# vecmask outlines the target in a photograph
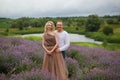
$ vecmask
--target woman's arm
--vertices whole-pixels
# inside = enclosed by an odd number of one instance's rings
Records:
[[[43,38],[42,42],[42,46],[47,53],[50,53],[49,49],[48,51],[44,44],[44,37],[41,38]]]
[[[50,52],[52,53],[58,46],[58,39],[56,33],[55,34],[55,39],[56,43],[52,50]]]

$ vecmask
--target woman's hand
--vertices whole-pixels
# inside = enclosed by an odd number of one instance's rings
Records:
[[[52,52],[47,50],[47,52],[46,50],[47,54],[51,56],[52,54]]]

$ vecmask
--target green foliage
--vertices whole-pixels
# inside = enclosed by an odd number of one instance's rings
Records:
[[[44,80],[43,77],[44,76],[39,75],[41,76],[34,76],[25,78],[25,80]]]
[[[107,36],[107,41],[111,43],[120,43],[120,38],[119,34],[117,34],[115,35]]]
[[[104,73],[100,72],[93,73],[94,75],[95,76],[90,76],[88,72],[89,78],[89,79],[86,77],[85,80],[106,80],[110,80],[108,76]]]
[[[71,44],[75,44],[79,46],[83,46],[90,47],[103,47],[99,44],[87,42],[71,42]]]
[[[87,59],[88,58],[84,55],[77,53],[79,52],[75,50],[71,50],[73,51],[69,52],[68,56],[77,60],[80,66],[83,67],[85,66],[85,62]]]
[[[43,59],[38,56],[33,56],[32,55],[31,60],[36,63],[36,65],[41,67],[43,62]]]
[[[120,50],[120,45],[118,44],[111,43],[113,44],[111,44],[106,41],[108,40],[104,40],[102,44],[89,43],[83,42],[73,42],[70,44],[75,44],[79,46],[82,46],[94,48],[96,47],[103,48],[107,50]]]
[[[113,19],[108,19],[106,22],[109,24],[113,24],[114,20],[113,22]]]
[[[109,51],[101,49],[98,49],[98,51],[96,47],[96,49],[84,47],[80,47],[78,46],[74,48],[74,45],[72,49],[72,46],[71,48],[67,54],[66,61],[65,59],[69,73],[69,79],[72,80],[114,80],[114,76],[113,74],[115,74],[115,76],[116,76],[117,72],[116,75],[114,72],[114,70],[112,71],[111,71],[112,69],[110,68],[117,68],[117,67],[119,64],[119,61],[115,61],[114,62],[115,59],[117,60],[119,59],[118,52],[114,54],[114,52],[113,51]],[[42,49],[39,51],[37,56],[36,51],[35,49],[32,50],[35,50],[32,54],[28,52],[26,52],[27,51],[25,48],[25,52],[25,56],[19,56],[24,54],[22,54],[16,55],[15,56],[16,52],[15,51],[14,55],[6,52],[10,52],[6,50],[11,50],[8,48],[10,48],[14,50],[16,49],[11,48],[11,46],[4,44],[1,49],[1,52],[5,52],[1,54],[0,55],[0,73],[2,74],[6,74],[1,77],[2,79],[2,80],[6,79],[4,77],[8,78],[5,80],[13,79],[20,80],[18,79],[29,80],[52,80],[54,79],[49,79],[49,74],[45,75],[45,77],[48,77],[47,79],[44,79],[44,75],[42,75],[40,71],[43,60],[43,56],[40,57],[39,53],[40,52],[40,54],[43,54],[41,50],[43,49],[39,48],[40,49]],[[106,49],[107,47],[110,48],[115,47],[120,49],[120,45],[118,44],[108,44],[108,42],[106,46],[106,41],[104,41],[105,47]],[[11,40],[10,44],[12,44],[12,48],[14,46],[19,46],[21,43],[22,39],[20,43],[16,42],[13,40]],[[120,78],[119,77],[117,74],[117,76],[115,79],[115,80]],[[111,73],[107,72],[106,71],[110,69]],[[23,47],[21,47],[20,51],[22,52]],[[23,43],[27,44],[31,44],[30,43],[26,43],[26,41]],[[119,69],[115,69],[116,72],[116,70],[118,70]],[[98,45],[93,44],[96,46]],[[27,49],[30,50],[31,48],[30,46],[30,49]],[[105,52],[105,53],[102,52],[106,51]],[[90,44],[92,43],[87,43]],[[107,55],[105,54],[108,53]],[[113,65],[115,64],[116,66]],[[29,41],[28,39],[27,41]],[[14,52],[13,50],[12,52]],[[3,50],[5,51],[2,51]],[[6,75],[7,74],[9,75]],[[12,76],[13,75],[15,76]]]
[[[26,64],[22,64],[21,66],[20,62],[16,67],[16,70],[13,72],[18,73],[19,73],[23,71],[29,71],[33,68],[31,66]]]
[[[27,37],[23,37],[26,39],[36,41],[42,41],[42,37],[33,36],[29,36]]]
[[[12,20],[13,19],[5,18],[0,18],[0,28],[9,28],[11,24]]]
[[[83,26],[78,26],[80,27],[73,27],[67,28],[69,27],[64,27],[64,31],[65,30],[69,33],[75,33],[80,34],[84,34],[85,32],[84,33],[85,30]]]
[[[106,40],[104,40],[102,44],[103,47],[106,47],[108,44]]]
[[[101,32],[88,32],[87,31],[86,36],[94,39],[100,41],[104,41],[102,40],[106,39],[106,35]]]
[[[108,44],[105,48],[105,49],[110,50],[120,50],[120,44]]]
[[[32,28],[28,27],[27,29],[21,30],[21,31],[15,28],[9,28],[9,33],[6,33],[5,30],[7,29],[0,30],[0,34],[3,35],[8,36],[5,34],[9,34],[7,35],[12,34],[14,35],[19,34],[19,35],[28,34],[39,33],[43,33],[44,32],[44,28]]]
[[[107,35],[112,34],[113,34],[113,28],[108,26],[105,26],[103,29],[103,33]]]
[[[0,73],[5,73],[6,74],[10,73],[15,66],[15,65],[18,61],[14,59],[13,55],[7,55],[7,57],[2,55],[1,53],[0,55]]]
[[[6,28],[5,32],[8,33],[9,32],[9,28]]]
[[[68,58],[65,60],[68,68],[68,77],[70,78],[74,77],[75,79],[79,79],[81,74],[81,70],[79,69],[79,65],[77,60],[70,58]],[[68,54],[69,54],[69,53],[68,52]]]
[[[30,25],[29,20],[27,17],[21,17],[23,18],[19,18],[15,20],[13,20],[12,24],[11,22],[11,27],[14,28],[19,28],[17,29],[22,30]]]
[[[115,19],[111,18],[109,19],[108,19],[105,21],[109,24],[119,24],[119,19]]]
[[[20,25],[19,30],[23,30],[23,27],[21,26]]]
[[[100,21],[99,17],[96,15],[89,15],[87,20],[85,24],[85,27],[86,31],[95,32],[93,31],[98,31],[100,27],[101,22]]]
[[[72,64],[70,64],[68,65],[68,69],[69,75],[67,76],[71,77],[71,76],[76,74],[77,70],[76,65]]]
[[[76,30],[79,30],[78,26],[77,28],[76,26]]]
[[[119,34],[115,34],[111,35],[108,36],[100,32],[89,32],[85,34],[87,35],[86,36],[94,39],[100,41],[104,41],[105,40],[110,43],[120,43],[120,38]]]
[[[106,40],[107,42],[114,43],[120,43],[120,39],[119,41],[119,35],[117,35],[115,34],[120,32],[119,28],[120,30],[119,22],[120,24],[120,16],[118,15],[114,16],[110,16],[108,15],[103,17],[99,17],[96,15],[91,15],[87,17],[57,17],[53,18],[49,17],[38,18],[34,18],[24,17],[16,19],[0,18],[0,35],[3,36],[9,36],[19,34],[27,34],[38,33],[42,33],[44,32],[44,28],[43,28],[46,22],[50,20],[54,22],[55,24],[57,21],[58,20],[62,20],[64,23],[64,29],[70,33],[85,34],[87,36],[96,40],[100,40],[102,41]],[[114,34],[110,35],[107,36],[102,33],[100,33],[102,32],[103,28],[105,27],[103,26],[108,26],[113,28],[114,32]],[[96,33],[92,32],[94,33],[86,33],[85,30],[88,31],[87,29],[90,29],[90,31],[98,31],[99,29],[100,32]],[[102,25],[98,27],[94,25],[98,25],[99,23],[102,24]],[[89,28],[86,27],[87,23],[88,22],[89,22],[88,27],[89,25]],[[110,21],[113,21],[112,24],[109,24]],[[93,27],[90,27],[91,25]],[[105,33],[107,33],[106,30]],[[118,36],[117,38],[116,36],[117,36]]]

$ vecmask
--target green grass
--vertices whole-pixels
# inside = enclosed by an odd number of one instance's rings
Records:
[[[5,22],[1,22],[3,23],[0,23],[0,28],[9,28],[7,27],[11,25]]]
[[[120,35],[120,28],[115,28],[114,31],[115,34],[119,33]]]
[[[109,43],[104,44],[106,45],[102,44],[99,44],[86,42],[71,42],[71,44],[75,44],[75,45],[88,47],[93,48],[103,48],[107,50],[120,50],[120,44],[115,44],[111,43],[113,44]],[[20,35],[16,37],[23,38],[28,40],[37,41],[42,41],[42,37],[38,36],[40,37],[36,36],[31,36],[23,37]]]
[[[71,44],[75,44],[75,45],[89,47],[94,48],[98,47],[96,48],[103,48],[107,50],[120,50],[120,44],[113,44],[107,43],[105,47],[103,44],[90,43],[86,42],[71,42]]]
[[[105,49],[110,50],[120,50],[120,44],[107,44],[109,45],[105,46]]]
[[[79,26],[77,31],[76,28],[77,27],[64,27],[64,31],[65,30],[69,33],[74,33],[83,34],[85,30],[84,26]]]
[[[0,28],[0,33],[1,35],[5,35],[6,36],[10,34],[18,35],[19,34],[19,35],[23,35],[23,34],[42,33],[44,32],[44,28],[43,27],[39,27],[39,28],[30,28],[30,29],[18,30],[17,28],[9,28],[9,32],[6,32],[6,28]],[[6,34],[8,34],[6,35]]]
[[[42,37],[32,36],[27,36],[29,37],[24,37],[24,39],[36,41],[42,41]]]
[[[104,41],[105,40],[110,43],[120,43],[120,35],[119,37],[120,33],[110,34],[112,35],[106,35],[101,32],[88,32],[85,34],[88,38],[89,37],[98,41]]]
[[[71,44],[75,44],[79,46],[83,46],[90,47],[102,47],[102,45],[94,43],[84,42],[71,42]]]
[[[8,18],[4,19],[1,19],[0,17],[0,28],[9,28],[11,24],[12,19],[6,19]]]

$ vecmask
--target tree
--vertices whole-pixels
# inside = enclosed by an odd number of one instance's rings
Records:
[[[16,26],[19,30],[23,30],[24,29],[23,22],[21,19],[18,19],[16,22]]]
[[[9,32],[9,28],[6,28],[5,32]]]
[[[113,34],[113,28],[108,26],[105,26],[103,29],[103,33],[107,35],[112,34]]]
[[[32,19],[31,22],[31,26],[34,27],[41,27],[42,25],[40,20],[38,19]]]
[[[23,24],[24,27],[29,27],[30,23],[28,21],[24,21]]]
[[[93,31],[98,31],[100,27],[101,22],[98,16],[96,15],[89,15],[87,20],[85,24],[85,27],[86,31],[95,32]]]
[[[114,20],[113,19],[109,19],[105,21],[109,24],[114,24]]]
[[[111,18],[105,21],[109,24],[119,24],[119,19],[118,18],[114,19]]]
[[[11,24],[10,28],[11,27],[12,28],[16,28],[16,21],[12,21]]]

